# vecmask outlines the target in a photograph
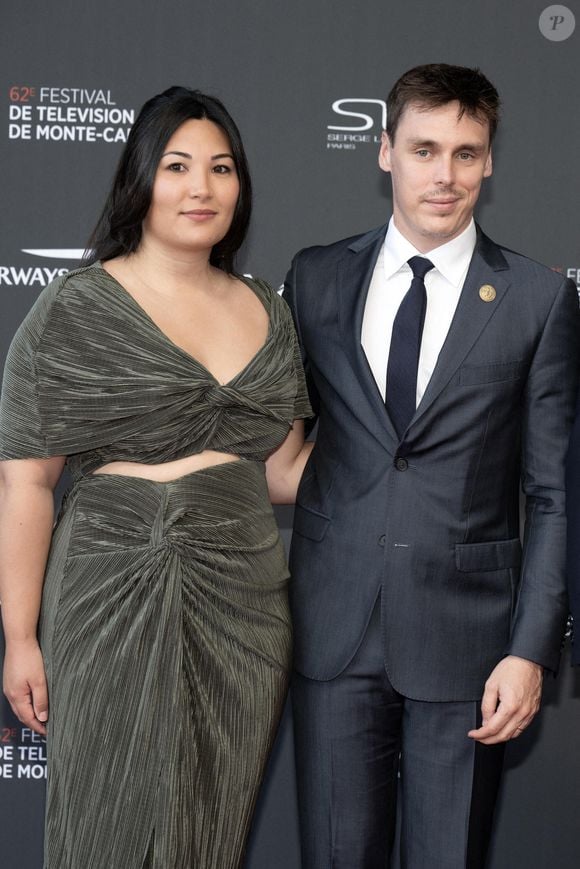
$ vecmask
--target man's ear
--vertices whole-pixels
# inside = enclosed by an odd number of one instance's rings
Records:
[[[391,150],[392,146],[388,135],[386,131],[383,131],[381,137],[381,143],[378,158],[378,162],[381,169],[386,172],[391,172]]]
[[[486,160],[485,164],[483,177],[490,177],[493,171],[493,167],[492,150],[490,146]]]

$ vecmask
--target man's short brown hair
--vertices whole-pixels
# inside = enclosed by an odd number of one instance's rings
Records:
[[[459,103],[459,118],[465,113],[483,123],[487,122],[489,127],[490,144],[494,137],[499,119],[500,98],[496,89],[478,69],[446,64],[428,64],[415,67],[403,74],[391,89],[387,99],[387,122],[386,131],[390,141],[393,145],[397,127],[404,110],[410,105],[426,109],[435,108],[454,101]]]

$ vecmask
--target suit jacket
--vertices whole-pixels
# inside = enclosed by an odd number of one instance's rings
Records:
[[[567,572],[570,608],[574,621],[572,648],[572,663],[580,666],[580,395],[571,434],[567,462],[567,472],[566,491],[568,524],[567,545]]]
[[[293,311],[313,403],[320,419],[316,444],[299,487],[290,560],[292,576],[291,598],[295,630],[295,663],[299,672],[313,679],[331,680],[347,666],[360,643],[379,592],[381,596],[385,665],[393,686],[406,697],[430,701],[473,700],[481,697],[486,677],[504,654],[515,654],[556,670],[567,609],[564,569],[565,543],[564,462],[577,384],[580,326],[577,292],[573,283],[543,266],[495,244],[478,229],[478,240],[453,321],[424,395],[406,432],[399,441],[361,347],[361,326],[367,290],[387,227],[323,247],[306,248],[295,257],[286,282],[285,297]],[[520,479],[526,499],[526,523],[522,555],[519,515]],[[485,302],[478,293],[483,284],[493,286],[496,298]]]

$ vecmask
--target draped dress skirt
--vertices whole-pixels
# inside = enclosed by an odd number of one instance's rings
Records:
[[[49,747],[53,780],[49,793],[46,864],[61,869],[227,869],[239,867],[258,790],[285,698],[291,646],[285,556],[268,498],[263,463],[240,460],[200,470],[169,483],[107,474],[85,477],[69,495],[54,537],[45,584],[41,636],[51,695]]]

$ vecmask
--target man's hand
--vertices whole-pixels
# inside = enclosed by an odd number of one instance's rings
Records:
[[[531,722],[539,709],[542,689],[543,669],[540,665],[525,659],[514,656],[508,656],[499,662],[492,672],[486,683],[481,705],[482,717],[482,727],[468,732],[468,736],[483,744],[496,744],[519,736]]]

